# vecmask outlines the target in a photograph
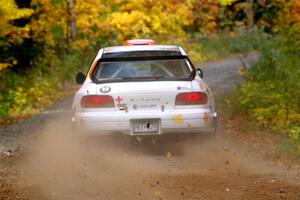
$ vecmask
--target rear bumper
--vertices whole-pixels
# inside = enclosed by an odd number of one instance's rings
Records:
[[[169,111],[154,111],[132,112],[77,112],[72,119],[74,125],[78,128],[93,134],[103,134],[119,132],[128,135],[133,135],[131,129],[131,125],[130,121],[136,119],[159,119],[161,128],[159,134],[174,133],[190,133],[213,132],[215,129],[215,121],[217,117],[217,113],[211,112],[209,108],[203,108],[199,109],[185,109]],[[158,135],[157,133],[153,134],[141,134],[144,135]]]

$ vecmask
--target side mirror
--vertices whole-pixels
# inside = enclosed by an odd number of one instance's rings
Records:
[[[78,72],[76,76],[76,83],[81,85],[82,84],[83,84],[86,78],[85,74],[81,73],[83,72]]]
[[[201,68],[197,68],[197,70],[196,70],[198,74],[202,79],[204,76],[203,70]]]

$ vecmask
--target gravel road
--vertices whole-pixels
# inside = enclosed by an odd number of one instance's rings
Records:
[[[70,199],[74,200],[89,199],[119,200],[128,199],[167,199],[171,200],[214,199],[232,200],[249,199],[300,199],[300,169],[296,167],[289,169],[277,166],[274,162],[266,160],[257,153],[248,148],[229,139],[221,137],[214,141],[209,140],[205,137],[196,137],[180,138],[175,136],[163,138],[154,145],[150,144],[130,146],[125,138],[121,136],[108,137],[76,137],[71,134],[70,122],[71,114],[70,110],[72,97],[68,97],[59,102],[50,110],[5,128],[0,129],[0,199],[60,199]],[[237,59],[232,59],[204,64],[205,78],[217,96],[230,90],[242,81],[237,72],[242,63]],[[248,57],[248,63],[254,62],[255,56]],[[220,128],[221,135],[225,130],[224,121]]]

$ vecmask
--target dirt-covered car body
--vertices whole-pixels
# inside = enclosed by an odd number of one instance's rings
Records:
[[[99,134],[106,133],[115,133],[117,132],[129,135],[158,135],[166,133],[193,133],[210,132],[214,133],[216,129],[216,120],[217,114],[215,108],[213,96],[211,91],[196,71],[183,49],[178,46],[156,45],[132,45],[130,46],[117,46],[100,49],[97,55],[94,59],[86,76],[81,77],[83,83],[80,89],[76,92],[73,103],[73,108],[74,114],[72,120],[78,128]]]

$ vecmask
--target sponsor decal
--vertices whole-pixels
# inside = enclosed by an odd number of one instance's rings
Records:
[[[183,123],[183,117],[180,113],[180,115],[176,115],[172,116],[172,118],[173,122],[179,125],[182,125]]]
[[[157,105],[155,104],[143,104],[137,105],[139,104],[134,104],[133,107],[134,110],[137,110],[138,108],[147,109],[148,108],[149,109],[153,108],[157,108]]]
[[[104,86],[100,88],[100,92],[105,93],[107,93],[111,91],[111,88],[108,86]]]
[[[202,119],[206,121],[209,119],[209,114],[205,112],[203,115]]]
[[[129,99],[129,101],[134,102],[160,102],[161,99],[160,98],[156,98],[150,97],[152,98],[147,98],[141,97],[143,98],[133,98]]]
[[[183,87],[179,86],[178,85],[177,90],[189,90],[191,89],[187,87]]]
[[[120,102],[124,100],[119,96],[114,100],[119,104],[122,103]]]
[[[201,90],[205,90],[207,88],[202,84],[200,84],[200,88]]]
[[[154,104],[143,104],[138,106],[141,108],[155,108],[158,106]]]

